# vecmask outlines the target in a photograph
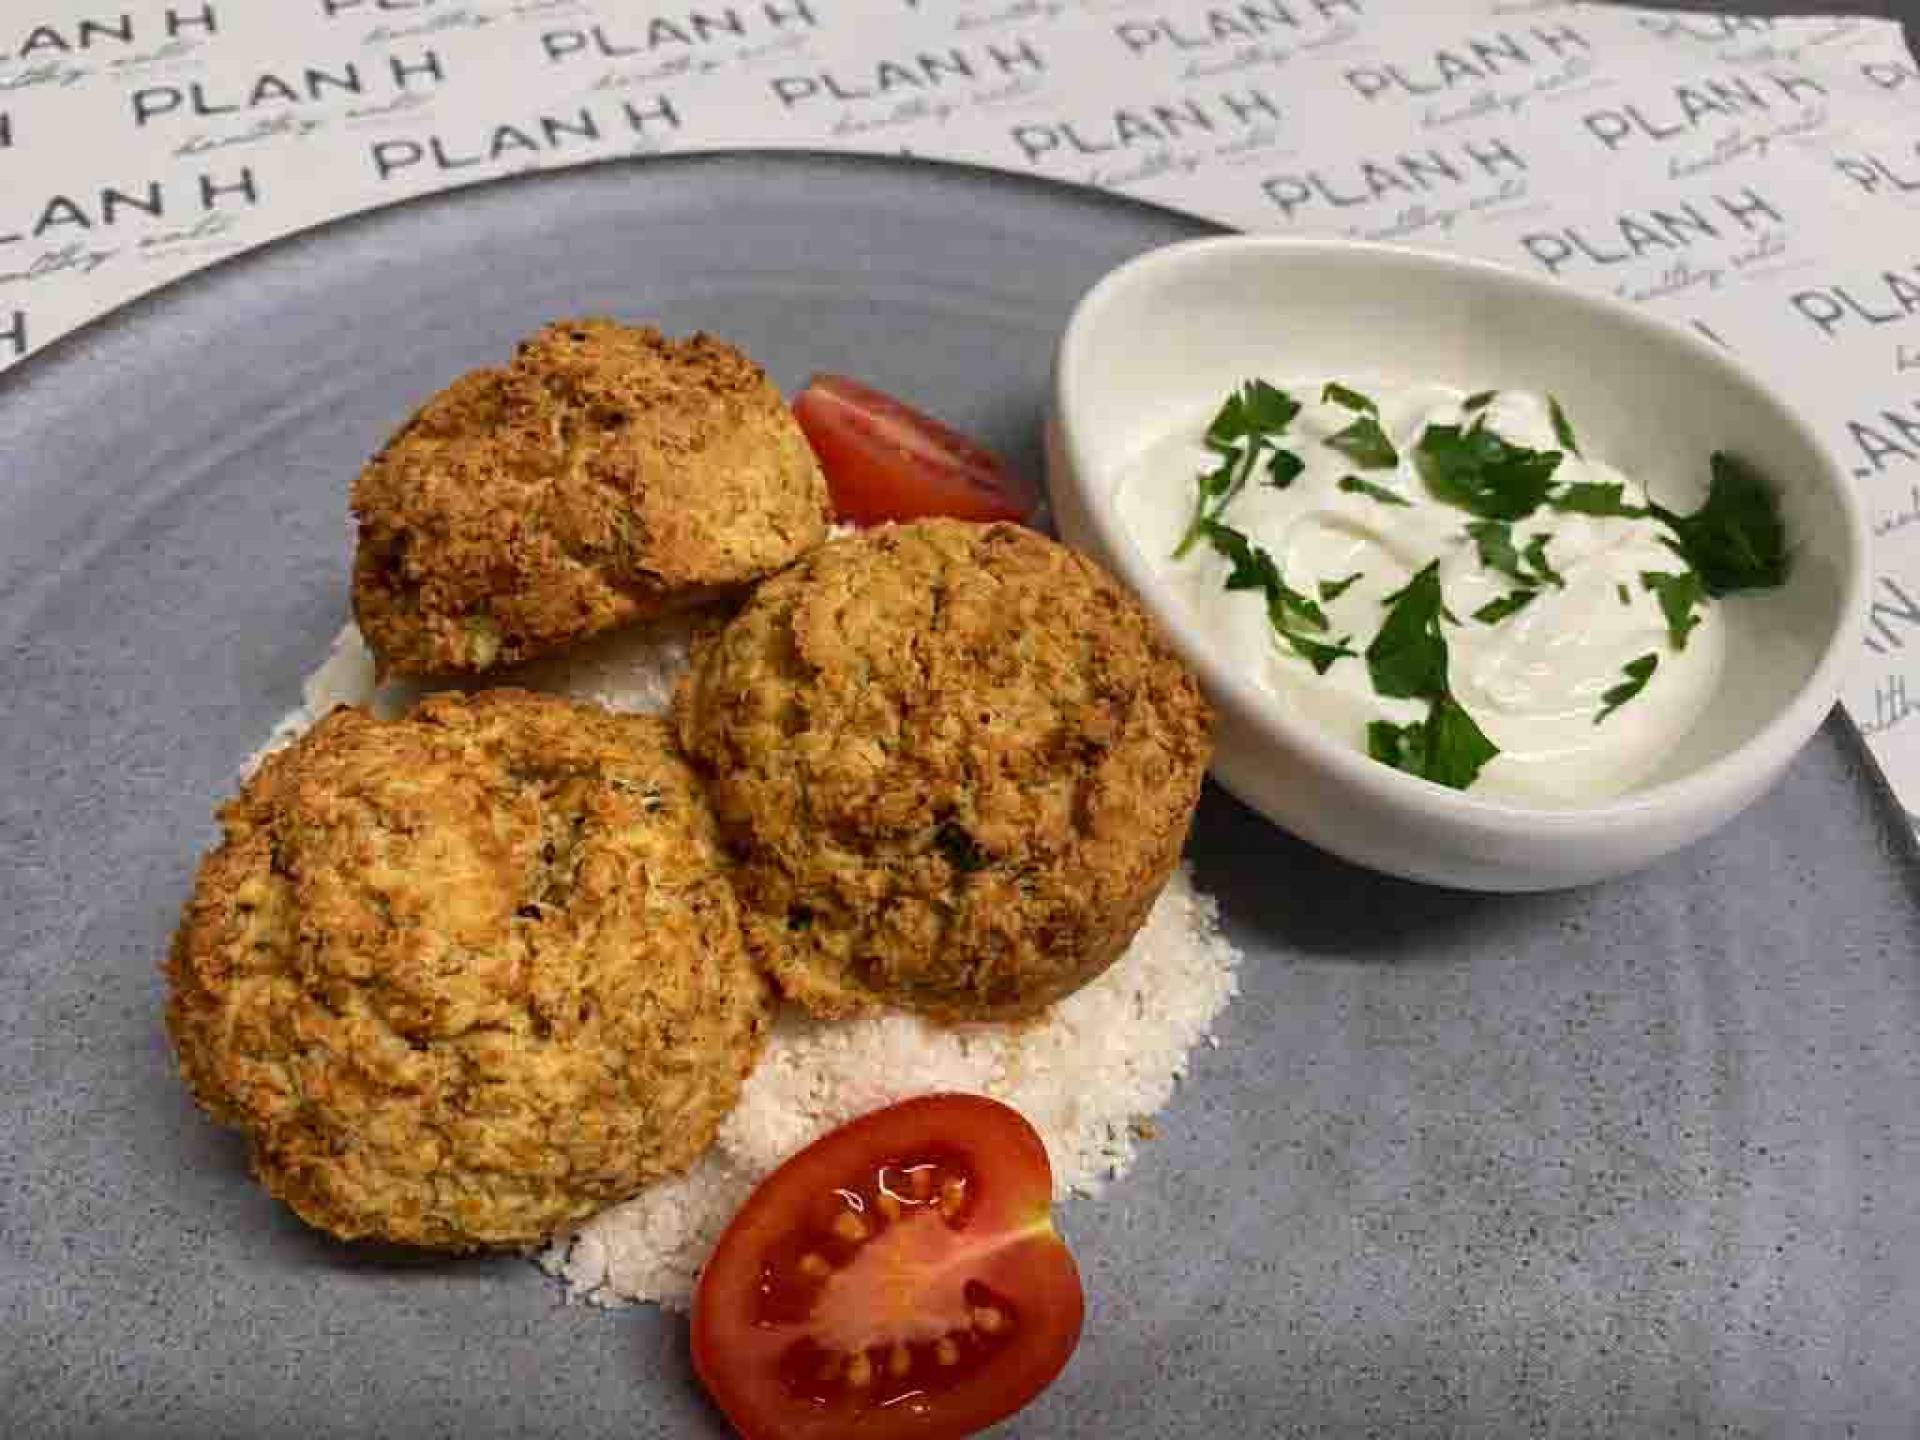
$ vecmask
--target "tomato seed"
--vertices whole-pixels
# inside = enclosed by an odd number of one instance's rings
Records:
[[[993,1307],[975,1307],[970,1314],[973,1323],[983,1334],[990,1335],[998,1333],[1004,1326],[1006,1317],[1001,1311]]]
[[[876,1199],[876,1209],[890,1223],[898,1220],[902,1212],[902,1208],[898,1200],[889,1192],[882,1190]]]
[[[869,1357],[863,1352],[857,1352],[848,1359],[845,1369],[846,1383],[852,1388],[863,1389],[869,1386],[873,1379],[873,1368]]]
[[[952,1367],[960,1361],[958,1347],[951,1338],[943,1337],[936,1342],[934,1349],[935,1360],[941,1367]]]
[[[887,1366],[889,1375],[897,1379],[905,1376],[911,1368],[912,1356],[906,1345],[901,1343],[895,1343],[889,1352]]]
[[[931,1196],[933,1185],[933,1166],[923,1164],[908,1171],[909,1185],[914,1198],[920,1201],[925,1201]]]
[[[867,1223],[859,1216],[850,1211],[843,1211],[834,1219],[831,1229],[836,1236],[850,1243],[857,1244],[867,1239],[870,1232]]]
[[[831,1273],[832,1267],[822,1255],[810,1251],[803,1255],[798,1263],[798,1268],[803,1275],[813,1279],[824,1279]]]

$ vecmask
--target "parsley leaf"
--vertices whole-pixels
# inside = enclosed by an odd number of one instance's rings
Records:
[[[1423,776],[1426,768],[1426,721],[1420,720],[1401,726],[1386,720],[1377,720],[1369,723],[1367,730],[1368,752],[1371,758],[1408,773]]]
[[[1303,622],[1319,630],[1327,630],[1329,622],[1323,609],[1315,600],[1291,588],[1279,575],[1276,567],[1272,578],[1267,585],[1270,609],[1277,598],[1282,615],[1295,615]]]
[[[1355,653],[1344,639],[1337,642],[1323,642],[1304,636],[1293,630],[1281,630],[1279,635],[1292,648],[1312,665],[1316,673],[1323,674],[1340,658],[1353,657]]]
[[[1263,591],[1270,624],[1284,642],[1312,664],[1317,673],[1324,673],[1338,658],[1355,655],[1346,640],[1324,641],[1302,633],[1302,626],[1325,632],[1329,620],[1318,603],[1289,586],[1269,553],[1251,542],[1245,534],[1216,520],[1203,522],[1203,533],[1217,552],[1229,561],[1232,567],[1225,587],[1231,591],[1257,589]]]
[[[1260,589],[1266,597],[1270,618],[1276,628],[1284,628],[1290,624],[1289,616],[1297,616],[1301,621],[1318,629],[1327,629],[1327,618],[1318,603],[1289,586],[1269,553],[1250,542],[1243,533],[1217,522],[1208,525],[1208,538],[1217,550],[1231,562],[1233,567],[1226,584],[1228,591]]]
[[[1424,777],[1427,767],[1427,727],[1425,721],[1416,721],[1404,726],[1397,726],[1386,720],[1375,720],[1367,726],[1368,752],[1371,758],[1410,774]]]
[[[1426,778],[1451,788],[1466,789],[1471,785],[1487,762],[1499,754],[1498,748],[1484,733],[1466,710],[1449,695],[1435,701],[1428,716],[1428,766]]]
[[[1545,550],[1550,538],[1547,534],[1536,534],[1522,552],[1522,556],[1537,577],[1560,588],[1565,588],[1565,580],[1552,566],[1546,557]]]
[[[1622,500],[1624,485],[1593,482],[1582,482],[1569,485],[1549,498],[1548,502],[1555,510],[1605,517],[1640,518],[1651,514],[1648,509],[1626,505]]]
[[[1364,495],[1383,504],[1407,507],[1411,505],[1410,501],[1390,489],[1351,473],[1342,477],[1337,483],[1337,488],[1344,492]]]
[[[1519,611],[1536,598],[1539,592],[1534,589],[1522,588],[1487,603],[1473,613],[1473,618],[1485,624],[1494,624]]]
[[[1593,721],[1597,726],[1620,707],[1640,694],[1659,665],[1659,656],[1653,652],[1628,662],[1623,667],[1626,678],[1620,683],[1608,689],[1602,696],[1603,706]]]
[[[1202,499],[1222,502],[1232,496],[1244,482],[1246,467],[1241,456],[1234,454],[1226,456],[1212,471],[1203,473],[1198,479]]]
[[[1363,577],[1363,572],[1355,572],[1337,581],[1323,581],[1319,583],[1318,592],[1322,601],[1329,603],[1337,599]]]
[[[1581,452],[1569,420],[1556,397],[1549,395],[1548,400],[1550,422],[1557,442],[1565,450],[1579,456]]]
[[[1430,702],[1426,719],[1399,727],[1385,721],[1372,722],[1368,728],[1368,755],[1394,767],[1451,788],[1467,789],[1498,749],[1451,694],[1447,683],[1448,651],[1439,625],[1445,611],[1437,561],[1430,564],[1386,600],[1389,609],[1378,635],[1365,652],[1373,685],[1378,694],[1396,698],[1424,698]]]
[[[1682,516],[1655,504],[1653,514],[1675,532],[1670,545],[1699,575],[1707,593],[1715,597],[1751,588],[1771,588],[1785,583],[1788,567],[1784,528],[1773,491],[1754,467],[1727,452],[1715,451],[1711,457],[1711,482],[1707,500],[1697,512]]]
[[[1245,533],[1215,520],[1205,525],[1205,534],[1215,550],[1228,560],[1232,567],[1225,586],[1230,591],[1257,589],[1278,593],[1287,589],[1271,556],[1262,548],[1252,543]]]
[[[1367,730],[1369,756],[1392,767],[1451,788],[1467,789],[1487,762],[1500,752],[1462,707],[1449,695],[1433,699],[1426,720],[1400,727],[1385,721],[1372,721]]]
[[[1257,378],[1247,381],[1225,401],[1206,431],[1205,443],[1216,450],[1233,445],[1246,438],[1276,434],[1284,430],[1302,407],[1287,393]]]
[[[1327,438],[1324,443],[1366,469],[1391,469],[1398,464],[1398,453],[1374,416],[1370,414],[1363,414],[1344,429]]]
[[[1328,382],[1322,391],[1321,400],[1337,404],[1349,410],[1378,415],[1377,403],[1371,398],[1337,382]]]
[[[1498,392],[1494,390],[1484,390],[1468,396],[1462,402],[1462,409],[1464,413],[1471,415],[1486,409],[1496,397]]]
[[[1172,557],[1184,558],[1203,535],[1207,524],[1218,518],[1245,485],[1262,448],[1272,447],[1277,451],[1269,463],[1269,479],[1277,488],[1285,488],[1304,465],[1278,448],[1274,437],[1281,433],[1302,407],[1291,396],[1262,380],[1252,379],[1230,394],[1205,431],[1204,444],[1222,458],[1214,469],[1200,474],[1193,516]]]
[[[1560,451],[1536,451],[1510,444],[1494,432],[1480,428],[1465,432],[1454,426],[1431,425],[1425,429],[1414,450],[1416,465],[1429,490],[1438,498],[1487,518],[1513,521],[1528,516],[1544,501],[1551,486],[1552,476],[1563,457]]]
[[[1513,545],[1511,526],[1507,522],[1491,520],[1470,523],[1466,530],[1475,543],[1481,563],[1489,568],[1530,586],[1548,583],[1564,588],[1564,580],[1546,559],[1545,548],[1551,538],[1545,534],[1536,535],[1521,551]]]
[[[1304,471],[1305,462],[1294,452],[1275,446],[1268,464],[1268,484],[1275,488],[1285,489]]]
[[[1437,560],[1415,575],[1403,588],[1386,598],[1389,609],[1380,630],[1365,652],[1373,687],[1380,694],[1395,698],[1443,696],[1447,687],[1447,650],[1440,628],[1442,601]]]
[[[1198,479],[1194,513],[1187,530],[1173,552],[1173,559],[1183,559],[1204,533],[1206,525],[1221,513],[1244,485],[1256,451],[1250,448],[1244,452],[1229,451],[1214,470],[1201,473]]]
[[[1669,639],[1675,650],[1683,650],[1692,631],[1701,622],[1700,617],[1693,614],[1694,607],[1706,599],[1706,590],[1698,573],[1689,570],[1679,574],[1643,572],[1640,577],[1643,587],[1655,595],[1668,625]]]
[[[1510,525],[1502,520],[1477,521],[1467,526],[1468,535],[1475,541],[1480,562],[1490,568],[1519,580],[1528,581],[1532,578],[1522,568],[1520,553],[1513,546]]]

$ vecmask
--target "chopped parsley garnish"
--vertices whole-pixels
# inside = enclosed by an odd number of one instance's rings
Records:
[[[1245,485],[1262,450],[1273,447],[1275,454],[1269,465],[1270,482],[1283,489],[1303,467],[1296,456],[1284,461],[1276,439],[1298,413],[1301,405],[1285,392],[1260,379],[1249,380],[1229,396],[1210,423],[1202,443],[1222,458],[1215,468],[1200,474],[1193,518],[1174,552],[1174,559],[1183,558],[1201,538],[1208,523],[1218,518]]]
[[[1557,587],[1564,588],[1565,580],[1552,566],[1546,557],[1545,551],[1550,537],[1544,533],[1536,535],[1529,541],[1522,554],[1524,560],[1539,578]]]
[[[1596,716],[1594,722],[1597,726],[1616,710],[1640,694],[1659,665],[1659,656],[1653,652],[1626,663],[1623,669],[1626,678],[1603,693],[1603,707]]]
[[[1228,397],[1209,426],[1205,439],[1208,448],[1219,450],[1232,447],[1247,439],[1262,438],[1283,432],[1302,407],[1292,396],[1262,380],[1252,379]]]
[[[1373,414],[1363,414],[1344,429],[1327,438],[1324,443],[1366,469],[1388,469],[1397,466],[1399,459],[1397,451]]]
[[[1706,503],[1692,515],[1680,515],[1655,504],[1652,513],[1675,533],[1669,544],[1698,574],[1708,595],[1715,597],[1751,588],[1771,588],[1785,583],[1788,567],[1784,528],[1773,491],[1750,464],[1726,452],[1716,451],[1711,457],[1711,483]]]
[[[1545,500],[1563,455],[1558,451],[1536,451],[1511,444],[1491,430],[1477,429],[1465,431],[1453,426],[1431,425],[1425,429],[1414,450],[1416,466],[1430,491],[1441,500],[1487,518],[1512,521],[1527,517]]]
[[[1510,525],[1502,520],[1476,521],[1467,527],[1469,536],[1474,540],[1481,563],[1494,570],[1530,586],[1546,583],[1564,587],[1564,580],[1546,559],[1545,549],[1549,536],[1536,535],[1523,552],[1514,547]]]
[[[1353,411],[1378,415],[1378,406],[1373,399],[1338,382],[1328,382],[1322,392],[1321,399],[1323,403],[1331,402]]]
[[[1365,655],[1375,691],[1387,697],[1427,699],[1429,706],[1426,719],[1399,727],[1387,721],[1371,722],[1367,730],[1369,756],[1400,770],[1455,789],[1466,789],[1499,750],[1451,694],[1447,678],[1448,653],[1440,622],[1446,614],[1437,560],[1418,572],[1404,587],[1387,597],[1388,614]]]
[[[1643,572],[1640,577],[1643,587],[1655,595],[1668,626],[1669,639],[1675,650],[1683,650],[1692,630],[1701,623],[1701,618],[1693,613],[1695,607],[1706,599],[1706,591],[1700,576],[1691,570],[1677,574]]]
[[[1369,756],[1392,767],[1448,787],[1464,790],[1474,782],[1484,765],[1500,752],[1453,697],[1444,695],[1432,700],[1426,720],[1399,727],[1387,721],[1370,722],[1367,732]]]
[[[1624,485],[1593,482],[1582,482],[1569,485],[1549,497],[1548,504],[1556,510],[1602,517],[1641,518],[1651,513],[1648,509],[1626,505],[1623,500]]]
[[[1413,503],[1392,490],[1353,474],[1347,474],[1337,482],[1337,488],[1344,492],[1363,495],[1384,504],[1407,507]]]
[[[1548,399],[1549,417],[1556,440],[1563,449],[1577,455],[1581,453],[1570,422],[1557,398],[1550,395]]]
[[[1434,698],[1447,693],[1447,648],[1439,626],[1443,606],[1437,560],[1415,575],[1407,585],[1385,598],[1389,609],[1377,636],[1367,649],[1366,658],[1374,689],[1381,695],[1397,698]]]
[[[1324,674],[1338,659],[1352,657],[1355,653],[1347,642],[1350,637],[1331,642],[1317,640],[1291,629],[1278,631],[1287,644],[1311,664],[1317,674]]]
[[[1386,719],[1369,722],[1367,729],[1368,751],[1370,758],[1411,774],[1424,776],[1426,769],[1426,721],[1418,721],[1398,727]]]
[[[1473,613],[1473,618],[1485,624],[1494,624],[1518,612],[1536,598],[1539,591],[1524,588],[1515,590],[1484,605]]]
[[[1521,580],[1531,580],[1521,567],[1521,557],[1513,545],[1510,526],[1504,521],[1480,521],[1467,526],[1469,536],[1474,540],[1481,563],[1499,572]]]
[[[1250,450],[1245,456],[1237,452],[1228,454],[1215,469],[1202,473],[1197,480],[1197,493],[1194,513],[1187,530],[1173,552],[1173,559],[1184,558],[1200,538],[1211,519],[1221,513],[1244,485],[1253,456]]]
[[[1271,556],[1241,532],[1217,521],[1203,521],[1202,532],[1214,549],[1233,565],[1225,587],[1230,591],[1258,589],[1263,592],[1270,623],[1276,634],[1323,675],[1337,659],[1355,655],[1345,639],[1333,641],[1317,638],[1306,630],[1327,631],[1328,619],[1318,603],[1289,586]]]
[[[1426,426],[1410,453],[1429,496],[1469,513],[1466,529],[1486,570],[1507,577],[1509,588],[1471,613],[1473,621],[1496,626],[1533,604],[1547,588],[1567,585],[1547,554],[1555,536],[1539,527],[1521,543],[1514,529],[1544,507],[1565,514],[1659,522],[1684,566],[1679,573],[1641,572],[1639,586],[1658,603],[1672,651],[1684,651],[1710,597],[1784,583],[1788,567],[1785,532],[1774,493],[1752,466],[1727,452],[1713,452],[1707,498],[1691,515],[1627,502],[1625,483],[1554,481],[1567,455],[1581,454],[1577,435],[1556,396],[1545,397],[1556,449],[1533,450],[1487,428],[1498,392],[1487,389],[1461,401],[1462,424]],[[1384,599],[1381,627],[1362,653],[1332,631],[1326,608],[1363,579],[1363,571],[1316,582],[1317,599],[1290,586],[1274,556],[1222,519],[1231,503],[1260,471],[1267,485],[1284,490],[1304,474],[1307,462],[1281,440],[1303,405],[1286,391],[1254,378],[1229,394],[1204,434],[1216,463],[1198,476],[1194,513],[1175,558],[1203,539],[1228,562],[1227,590],[1259,593],[1275,638],[1324,675],[1340,658],[1364,658],[1373,690],[1383,698],[1421,702],[1425,717],[1404,725],[1380,719],[1367,725],[1367,752],[1384,764],[1444,786],[1467,789],[1500,751],[1450,689],[1446,624],[1460,624],[1445,604],[1437,559]],[[1352,419],[1322,442],[1363,472],[1394,469],[1402,457],[1382,426],[1376,399],[1334,380],[1319,390],[1320,404],[1340,406]],[[1661,653],[1632,658],[1601,696],[1595,726],[1642,694],[1660,667]],[[1416,501],[1391,485],[1346,472],[1335,488],[1388,506],[1409,507]],[[971,868],[979,858],[970,836],[956,829],[935,839],[956,868]],[[1614,587],[1621,606],[1635,605],[1634,588],[1622,582]]]
[[[1320,581],[1318,591],[1321,601],[1329,603],[1335,601],[1363,577],[1363,572],[1355,572],[1337,581]]]
[[[1291,612],[1319,628],[1326,628],[1326,616],[1317,603],[1286,584],[1270,554],[1250,541],[1244,533],[1218,522],[1209,522],[1207,537],[1218,552],[1230,561],[1232,568],[1225,586],[1230,591],[1261,589],[1268,595],[1270,606],[1282,612]]]

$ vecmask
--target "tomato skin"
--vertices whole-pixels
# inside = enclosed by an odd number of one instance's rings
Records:
[[[841,375],[821,374],[813,376],[791,407],[825,473],[839,520],[860,526],[938,516],[977,521],[1026,521],[1036,510],[1038,496],[993,453],[948,425],[862,382]]]
[[[693,1360],[699,1378],[743,1440],[955,1440],[1012,1415],[1055,1379],[1077,1345],[1085,1308],[1077,1267],[1051,1223],[1051,1175],[1043,1142],[1018,1112],[982,1096],[944,1094],[919,1097],[861,1117],[808,1146],[765,1179],[734,1218],[701,1273],[692,1310]],[[869,1208],[878,1231],[860,1247],[843,1251],[833,1279],[795,1297],[792,1257],[833,1245],[830,1232],[818,1226],[822,1201],[865,1183],[866,1177],[911,1174],[925,1156],[940,1156],[941,1173],[967,1175],[956,1220],[930,1209],[885,1222]],[[875,1330],[870,1350],[829,1348],[820,1354],[884,1356],[912,1345],[918,1360],[902,1404],[865,1390],[824,1396],[796,1392],[785,1361],[849,1321]],[[901,1255],[908,1295],[923,1300],[943,1288],[1003,1298],[1004,1334],[964,1332],[970,1355],[946,1371],[934,1366],[926,1325],[940,1323],[929,1305],[892,1330],[901,1305]]]

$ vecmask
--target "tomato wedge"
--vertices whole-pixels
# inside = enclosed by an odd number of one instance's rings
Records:
[[[1043,1141],[1019,1113],[983,1096],[943,1094],[912,1099],[855,1120],[801,1151],[759,1185],[725,1232],[701,1274],[692,1311],[693,1360],[700,1379],[744,1440],[852,1438],[946,1440],[973,1433],[1022,1407],[1057,1377],[1077,1344],[1085,1308],[1077,1266],[1051,1222],[1051,1175]]]
[[[1035,511],[1038,497],[998,456],[946,424],[857,380],[834,374],[815,375],[794,402],[793,412],[826,475],[838,518],[856,526],[940,516],[979,521],[1025,521]]]

